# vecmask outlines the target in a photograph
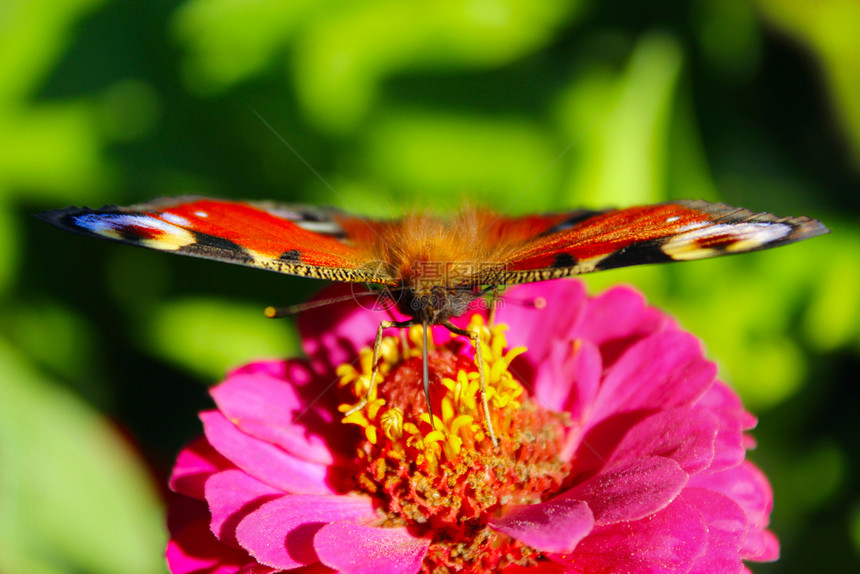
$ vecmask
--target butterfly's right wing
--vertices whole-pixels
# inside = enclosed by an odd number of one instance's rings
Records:
[[[760,250],[798,241],[829,232],[819,221],[805,217],[780,217],[767,213],[757,213],[741,208],[698,200],[681,200],[669,203],[595,212],[582,211],[543,216],[548,225],[523,242],[482,282],[495,285],[533,282],[634,265],[701,259]]]

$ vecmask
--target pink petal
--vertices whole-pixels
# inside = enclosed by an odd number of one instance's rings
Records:
[[[313,545],[315,535],[326,524],[343,522],[362,523],[374,520],[376,516],[371,498],[361,496],[288,495],[266,503],[243,518],[236,529],[236,536],[241,546],[249,551],[259,562],[279,569],[288,569],[318,562]]]
[[[550,346],[549,356],[535,373],[530,394],[534,397],[539,406],[546,409],[556,411],[562,411],[568,395],[572,390],[576,358],[573,345],[569,341],[555,340]],[[514,366],[514,376],[519,376]]]
[[[376,301],[375,295],[327,305],[299,315],[297,323],[301,337],[303,350],[310,360],[316,372],[332,374],[337,365],[355,360],[359,349],[368,346],[372,342],[379,324],[383,321],[390,320],[390,314],[384,310],[370,311]],[[338,284],[325,289],[312,300],[318,300],[352,295],[354,288],[362,292],[364,287],[342,284]]]
[[[745,461],[740,465],[722,472],[713,474],[697,475],[691,479],[690,485],[705,488],[726,495],[740,505],[753,525],[760,528],[768,524],[773,502],[773,497],[770,485],[763,473],[749,461]]]
[[[708,530],[708,542],[706,554],[697,560],[690,574],[708,574],[715,573],[738,574],[742,571],[743,565],[739,555],[739,549],[747,527],[747,519],[740,507],[726,496],[702,488],[687,488],[681,495],[682,499],[694,505],[702,515]]]
[[[715,445],[715,457],[709,468],[709,472],[724,470],[738,465],[745,458],[746,448],[751,446],[742,433],[754,419],[744,411],[739,398],[735,392],[724,383],[718,380],[697,403],[696,407],[706,409],[719,418],[719,428]]]
[[[778,560],[780,557],[780,546],[779,541],[775,535],[769,530],[762,531],[763,539],[764,537],[763,549],[758,555],[754,556],[742,555],[746,559],[761,562],[770,562]]]
[[[314,540],[314,546],[322,563],[344,574],[414,574],[419,571],[430,543],[430,539],[413,537],[405,528],[380,528],[347,524],[332,524],[323,527],[317,534]]]
[[[557,340],[551,346],[548,357],[536,372],[532,392],[541,407],[560,412],[569,412],[574,421],[580,421],[589,410],[599,388],[602,371],[602,363],[599,351],[595,345],[590,342],[581,340]]]
[[[209,529],[208,520],[201,518],[187,524],[181,529],[173,533],[166,549],[166,560],[171,573],[176,574],[234,574],[238,569],[252,561],[249,555],[242,550],[223,544],[215,538]]]
[[[179,453],[169,481],[169,487],[175,492],[202,500],[204,499],[204,483],[212,474],[234,466],[214,449],[208,442],[205,437],[199,437],[189,444]]]
[[[554,340],[569,341],[574,338],[569,335],[571,326],[576,324],[586,305],[586,292],[583,282],[566,280],[557,280],[519,285],[512,288],[505,294],[502,304],[497,313],[498,322],[507,324],[510,328],[507,336],[510,346],[526,346],[528,350],[528,360],[534,364],[542,364],[550,352]],[[540,306],[536,306],[536,302],[540,302]]]
[[[724,412],[739,420],[745,413],[739,396],[724,382],[717,380],[708,391],[701,398],[696,405],[714,411]]]
[[[235,374],[209,391],[221,412],[242,431],[252,436],[277,445],[293,455],[321,464],[332,464],[335,458],[330,445],[340,437],[351,437],[350,433],[333,431],[346,431],[333,423],[333,411],[321,408],[314,402],[301,396],[301,389],[282,379],[273,378],[264,373],[249,374]],[[344,440],[340,440],[336,448],[345,453]],[[320,384],[317,393],[326,393],[326,389]]]
[[[650,457],[637,460],[628,461],[592,478],[561,495],[565,499],[573,499],[587,502],[594,516],[595,525],[604,525],[641,519],[668,506],[687,484],[688,476],[675,461],[660,457]]]
[[[233,369],[228,372],[227,378],[240,375],[262,375],[277,379],[283,380],[287,378],[287,367],[288,363],[298,361],[290,360],[262,360],[246,364]],[[298,384],[305,384],[310,378],[310,374],[307,379],[303,381],[297,381]],[[295,380],[293,377],[289,380]]]
[[[571,572],[589,573],[596,572],[606,573],[647,574],[686,572],[698,558],[705,554],[707,543],[707,530],[701,515],[692,505],[681,500],[677,500],[661,512],[642,520],[620,523],[596,528],[577,547],[573,553],[565,556],[553,555],[552,559],[568,566]]]
[[[665,331],[674,327],[673,320],[659,310],[647,306],[643,295],[630,286],[618,286],[610,289],[588,301],[585,309],[571,333],[571,337],[585,339],[593,342],[605,350],[607,363],[614,362],[615,354],[614,349],[632,344],[637,340],[653,333]]]
[[[558,563],[550,562],[540,562],[532,566],[524,566],[514,565],[507,567],[502,570],[502,574],[565,574],[569,571]]]
[[[750,462],[745,461],[738,466],[719,473],[693,476],[689,485],[707,489],[727,496],[740,506],[748,518],[749,526],[741,548],[741,557],[745,559],[772,560],[778,556],[778,546],[774,537],[765,530],[768,523],[773,501],[772,490],[764,474]]]
[[[659,456],[672,459],[688,474],[693,474],[709,467],[714,455],[714,444],[717,434],[718,422],[716,417],[704,410],[692,408],[676,408],[659,412],[642,420],[631,427],[612,454],[608,466],[622,461],[639,459],[644,457]]]
[[[573,342],[573,372],[571,392],[569,393],[561,410],[570,414],[574,421],[583,421],[589,417],[595,400],[599,391],[603,372],[603,362],[598,348],[592,342],[578,339]]]
[[[218,411],[207,411],[200,414],[206,437],[216,450],[248,474],[270,485],[290,493],[323,494],[331,494],[335,491],[328,483],[329,468],[294,457],[272,444],[242,433]]]
[[[336,571],[318,563],[306,566],[301,568],[297,570],[291,571],[295,574],[338,574]]]
[[[772,561],[777,559],[779,554],[778,543],[772,533],[764,529],[750,528],[744,538],[739,552],[741,557],[745,560],[762,561]],[[777,546],[772,546],[775,541]]]
[[[700,342],[687,332],[671,331],[651,335],[631,346],[608,371],[595,403],[590,425],[612,414],[636,410],[663,409],[679,406],[689,406],[702,396],[714,382],[716,375],[716,365],[703,358]]]
[[[744,411],[742,415],[742,429],[747,430],[753,429],[758,425],[758,421],[756,417],[750,413]]]
[[[590,532],[594,524],[593,514],[586,503],[578,500],[559,499],[553,501],[520,507],[501,518],[489,521],[490,527],[541,551],[550,552],[568,553],[573,551],[578,543]]]
[[[212,475],[206,483],[205,488],[206,499],[211,517],[210,530],[221,540],[228,543],[238,545],[235,536],[235,528],[241,518],[261,505],[275,497],[283,496],[283,492],[260,481],[237,469],[231,469]]]
[[[740,426],[740,430],[749,430],[755,427],[757,423],[756,417],[744,410],[743,405],[740,398],[734,390],[724,382],[717,380],[714,384],[704,396],[698,401],[697,405],[722,413],[728,418],[737,419]]]

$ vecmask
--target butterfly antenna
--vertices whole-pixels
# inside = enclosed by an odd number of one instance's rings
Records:
[[[434,418],[430,399],[429,388],[429,377],[428,354],[428,325],[426,322],[422,324],[423,342],[422,356],[423,364],[423,382],[429,417],[430,418],[431,428],[435,429]]]
[[[271,306],[265,307],[264,312],[265,316],[272,319],[292,316],[307,310],[326,306],[350,300],[357,297],[372,295],[380,296],[378,292],[368,291],[369,292],[353,293],[347,295],[325,299],[307,302],[286,307],[279,308]]]

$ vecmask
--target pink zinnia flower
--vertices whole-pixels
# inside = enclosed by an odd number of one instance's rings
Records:
[[[566,280],[512,288],[493,328],[482,327],[491,414],[500,445],[495,449],[485,431],[473,351],[468,343],[437,330],[430,349],[431,401],[435,417],[431,426],[422,389],[421,337],[415,332],[385,338],[377,389],[364,409],[343,417],[367,391],[371,360],[368,345],[380,320],[379,314],[342,304],[306,313],[298,322],[308,358],[254,363],[235,370],[212,393],[217,409],[201,413],[205,435],[180,452],[170,485],[177,494],[171,505],[168,562],[173,573],[265,573],[303,568],[303,572],[406,574],[422,571],[525,572],[729,573],[746,571],[741,560],[772,561],[779,555],[776,538],[766,529],[773,497],[766,477],[744,457],[751,440],[742,433],[755,424],[732,389],[716,379],[716,366],[704,358],[699,341],[631,289],[618,287],[590,299],[578,281]],[[474,316],[472,326],[484,325],[481,315]]]

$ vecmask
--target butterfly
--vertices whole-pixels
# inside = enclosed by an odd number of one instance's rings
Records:
[[[293,275],[344,282],[365,283],[384,288],[408,320],[381,322],[376,334],[370,387],[372,391],[384,328],[424,326],[424,389],[430,403],[426,355],[428,326],[441,325],[456,334],[469,337],[475,346],[485,420],[494,445],[497,441],[490,421],[479,333],[455,326],[450,320],[465,313],[474,301],[507,285],[548,280],[632,265],[693,260],[754,251],[791,243],[830,232],[820,221],[805,217],[782,217],[700,200],[687,200],[621,209],[573,211],[512,217],[477,208],[467,208],[447,217],[420,212],[397,219],[369,219],[332,208],[259,201],[236,201],[190,196],[159,199],[127,207],[108,206],[98,209],[72,207],[40,213],[38,218],[68,231],[174,253],[239,264]]]

